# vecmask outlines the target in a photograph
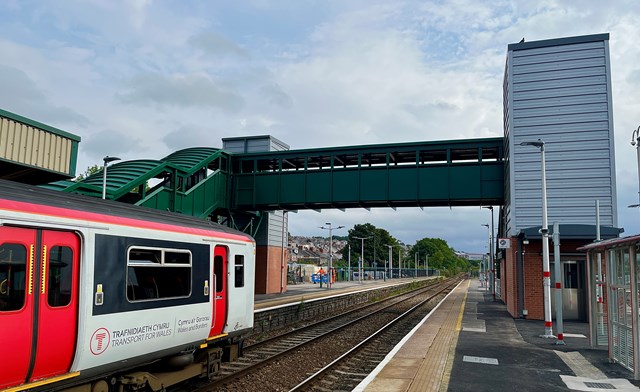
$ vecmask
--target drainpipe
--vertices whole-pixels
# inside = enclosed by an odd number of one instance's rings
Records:
[[[284,285],[285,263],[285,221],[286,213],[284,210],[282,213],[282,241],[281,270],[280,279],[281,277],[280,288],[280,293],[284,293]]]
[[[520,318],[525,318],[524,309],[524,279],[523,275],[524,267],[523,269],[524,257],[524,241],[522,237],[518,237],[519,250],[517,253],[517,261],[516,265],[517,269],[518,293],[518,313]]]
[[[562,282],[561,270],[560,249],[560,241],[559,224],[556,220],[553,225],[554,260],[555,280],[555,287],[556,295],[555,299],[556,303],[556,316],[557,338],[556,345],[565,345],[563,331],[563,321]]]

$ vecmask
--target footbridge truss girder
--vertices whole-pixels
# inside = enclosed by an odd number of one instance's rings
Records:
[[[504,165],[503,138],[480,139],[372,145],[240,154],[234,154],[232,161],[232,208],[238,210],[287,210],[345,208],[499,205],[504,203]]]
[[[160,160],[139,160],[119,162],[109,167],[106,185],[106,198],[152,208],[171,211],[203,218],[230,217],[237,213],[279,210],[367,208],[384,207],[502,205],[504,197],[504,158],[502,138],[370,145],[238,154],[207,147],[190,148],[178,151]],[[42,186],[63,191],[101,197],[103,174],[102,170],[79,181],[60,181]]]

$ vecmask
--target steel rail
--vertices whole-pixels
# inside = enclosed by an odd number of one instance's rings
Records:
[[[353,356],[367,346],[371,342],[378,337],[389,330],[393,326],[405,318],[443,292],[448,290],[452,290],[461,282],[457,280],[452,284],[448,285],[441,290],[412,307],[385,325],[355,346],[315,373],[294,387],[288,392],[297,392],[310,389],[314,383],[315,383],[324,375],[335,368],[339,364],[346,359]]]
[[[439,291],[429,297],[429,300],[440,294],[450,287],[450,281],[444,281],[430,286],[407,293],[402,294],[399,296],[407,296],[407,298],[382,307],[373,312],[368,313],[363,316],[356,318],[338,326],[325,330],[314,336],[304,338],[304,341],[295,343],[291,346],[287,347],[276,353],[271,352],[261,353],[245,353],[242,359],[247,359],[252,360],[249,356],[263,356],[255,362],[247,364],[240,369],[236,369],[231,373],[209,381],[206,385],[201,387],[202,390],[209,390],[214,387],[228,384],[235,380],[255,372],[276,360],[300,348],[355,324],[382,312],[393,306],[397,305],[407,299],[415,297],[420,295],[427,291],[435,289]],[[330,320],[338,319],[340,315],[321,321],[310,326],[317,328],[322,324]],[[308,328],[306,327],[283,334],[283,336],[292,334]],[[281,336],[272,338],[273,342],[278,340]],[[238,361],[230,364],[231,366],[238,365]],[[446,286],[441,289],[437,286]],[[357,309],[358,311],[363,309]]]

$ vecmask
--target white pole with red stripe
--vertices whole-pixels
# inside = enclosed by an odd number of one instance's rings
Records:
[[[556,297],[555,295],[556,309],[557,345],[565,345],[563,333],[563,316],[562,287],[562,281],[563,281],[561,272],[560,251],[560,245],[559,226],[558,222],[554,222],[553,228],[554,258],[555,284]]]
[[[547,215],[547,201],[546,178],[546,173],[545,152],[544,143],[539,138],[541,154],[542,196],[543,219],[541,231],[542,235],[543,265],[543,278],[544,300],[545,324],[545,333],[541,337],[548,338],[556,338],[553,334],[551,311],[550,288],[550,272],[549,249],[549,239]]]
[[[543,270],[543,283],[544,303],[545,325],[545,333],[540,337],[549,338],[555,338],[552,329],[550,293],[550,274],[549,251],[549,239],[547,215],[547,202],[546,179],[545,144],[540,138],[536,141],[532,142],[523,142],[519,145],[528,146],[533,146],[539,148],[541,152],[542,202],[542,226],[540,231],[542,236]]]

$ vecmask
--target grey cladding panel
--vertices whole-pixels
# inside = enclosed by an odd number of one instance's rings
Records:
[[[513,109],[516,110],[521,109],[536,108],[553,107],[565,105],[574,105],[596,103],[601,103],[608,104],[607,98],[607,94],[601,93],[603,94],[595,94],[561,97],[541,98],[535,99],[514,101]]]
[[[272,213],[269,213],[268,234],[268,246],[281,247],[283,243],[283,232],[284,234],[284,246],[287,246],[287,242],[286,238],[288,231],[287,222],[288,220],[286,214],[284,217],[284,232],[283,229],[283,211],[276,211]]]
[[[244,153],[245,148],[244,147],[245,145],[244,140],[224,140],[223,143],[223,149],[230,152],[235,153]]]
[[[585,214],[566,216],[560,213],[557,215],[553,214],[551,210],[548,210],[548,221],[552,222],[556,221],[561,222],[571,222],[571,224],[576,224],[595,225],[595,207],[594,210],[591,214]],[[518,227],[525,228],[539,226],[541,225],[541,216],[540,210],[532,210],[530,215],[518,216]],[[612,217],[611,214],[604,214],[601,209],[600,221],[602,225],[609,226],[612,224],[603,223],[612,221]]]
[[[548,53],[558,53],[562,52],[573,51],[586,50],[596,48],[604,48],[604,41],[596,41],[594,42],[583,43],[577,44],[567,45],[549,46],[540,48],[536,48],[521,50],[509,51],[512,55],[513,59],[514,62],[516,58]]]
[[[580,123],[590,121],[603,121],[609,118],[608,112],[604,111],[605,112],[588,113],[568,115],[552,115],[544,117],[526,117],[518,119],[514,116],[515,123],[514,128],[525,126],[557,125],[568,123]]]
[[[547,170],[553,170],[559,167],[566,167],[566,160],[587,160],[598,159],[609,160],[608,147],[608,141],[605,141],[602,146],[596,143],[595,148],[587,148],[586,146],[590,145],[593,141],[581,141],[561,143],[555,141],[547,144],[550,148],[546,155]],[[518,151],[517,158],[518,163],[523,165],[530,162],[536,162],[540,165],[540,154]]]
[[[562,115],[587,113],[598,112],[606,112],[608,109],[608,105],[605,101],[604,103],[579,104],[554,106],[538,108],[518,109],[513,109],[514,118],[533,117],[545,116]]]
[[[523,56],[514,57],[513,62],[514,68],[525,65],[554,62],[560,62],[564,61],[582,59],[604,57],[604,47],[598,48],[582,50],[577,51],[577,50],[562,52],[557,52],[534,54]]]
[[[557,62],[542,63],[518,66],[513,68],[514,74],[514,79],[519,74],[540,72],[549,71],[565,70],[583,68],[597,66],[605,66],[605,57],[598,57],[596,58],[590,58]]]
[[[517,83],[535,82],[553,80],[560,82],[576,78],[582,79],[592,76],[599,76],[606,75],[606,69],[603,65],[598,67],[590,67],[577,69],[550,71],[536,73],[522,74],[517,76]]]
[[[261,152],[270,151],[270,144],[268,139],[249,139],[251,140],[247,140],[247,151],[248,153],[255,152]]]
[[[571,87],[557,87],[557,84],[549,82],[544,82],[549,84],[549,86],[542,88],[523,91],[514,94],[514,102],[517,101],[543,98],[560,97],[575,96],[595,94],[607,94],[607,88],[606,84],[599,84]]]
[[[606,85],[606,75],[594,75],[592,76],[577,78],[551,79],[532,81],[524,81],[519,79],[514,85],[514,92],[519,92],[540,90],[553,89],[599,85]],[[571,91],[576,91],[580,94],[580,89],[568,90]],[[577,95],[576,93],[569,95]]]
[[[594,183],[589,187],[586,185],[591,183],[587,179],[597,179],[608,178],[610,175],[610,169],[607,167],[599,167],[597,168],[562,169],[561,170],[547,171],[547,181],[558,179],[569,178],[582,178],[586,192],[588,192],[586,188],[590,188],[594,186]],[[540,182],[540,165],[538,164],[537,168],[531,167],[533,170],[525,171],[521,171],[520,167],[516,173],[516,181],[531,179],[537,178]]]
[[[560,167],[564,170],[580,169],[582,170],[597,169],[608,163],[608,157],[601,157],[585,158],[583,153],[581,157],[579,156],[574,159],[566,159],[551,161],[547,161],[546,170],[547,168],[547,177],[551,178],[556,170],[556,168]],[[527,171],[540,171],[540,163],[538,159],[538,162],[534,163],[521,162],[516,173],[523,173]],[[590,156],[593,154],[587,154]]]
[[[580,205],[580,199],[591,200],[594,198],[602,200],[610,200],[610,191],[609,187],[601,187],[594,189],[590,195],[585,198],[584,191],[577,187],[576,188],[556,187],[548,186],[551,195],[548,199],[552,199],[557,197],[561,198],[560,203],[570,205],[574,202],[576,206]],[[528,188],[522,189],[521,187],[517,187],[518,194],[522,200],[534,198],[539,199],[541,194],[540,182],[538,182],[536,187],[532,186]]]
[[[269,135],[265,135],[263,136],[255,136],[241,137],[227,138],[223,139],[223,149],[231,152],[242,153],[276,151],[288,150],[290,146]]]
[[[585,140],[589,140],[591,136],[595,139],[602,139],[602,133],[607,140],[609,138],[608,121],[594,121],[590,122],[576,122],[572,123],[534,126],[522,127],[517,127],[517,137],[515,137],[514,142],[518,145],[521,141],[530,140],[532,136],[552,136],[555,140],[562,141],[566,134],[570,135],[576,133],[589,133],[585,139]]]
[[[287,144],[283,143],[278,140],[274,138],[270,138],[270,151],[284,151],[289,150],[289,146]]]

